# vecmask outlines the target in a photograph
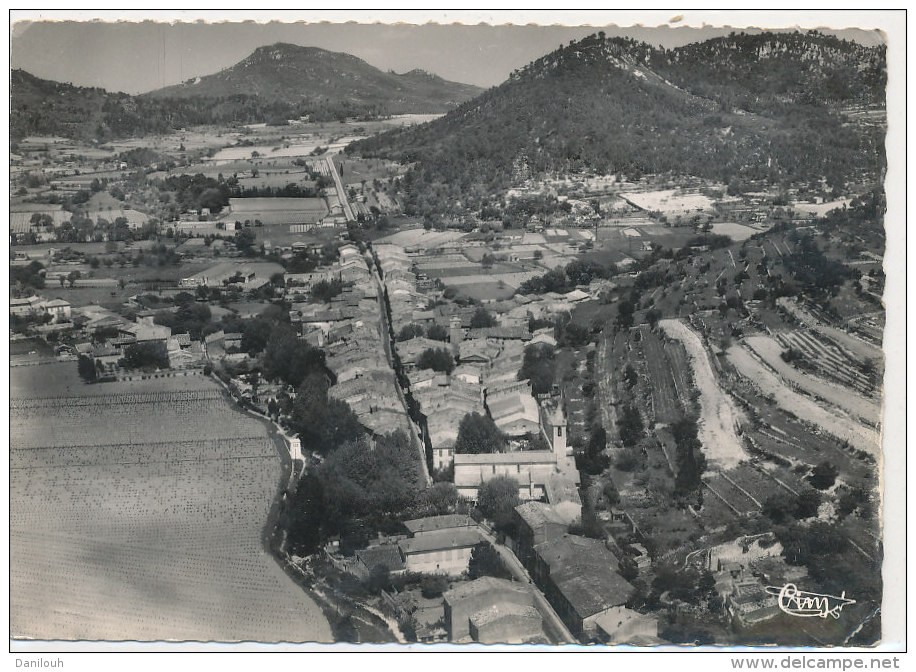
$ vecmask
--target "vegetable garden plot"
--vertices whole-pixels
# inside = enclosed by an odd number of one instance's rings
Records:
[[[685,379],[684,372],[675,371],[673,362],[669,361],[666,348],[657,335],[646,328],[641,328],[641,335],[640,346],[643,351],[646,366],[650,379],[650,385],[656,422],[665,423],[672,423],[684,416],[684,409],[680,400],[682,394],[686,396],[686,390],[679,391],[676,376],[680,373],[681,380]],[[681,363],[686,366],[686,361]]]

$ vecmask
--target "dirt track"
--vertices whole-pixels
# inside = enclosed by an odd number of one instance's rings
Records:
[[[680,341],[685,347],[692,369],[694,380],[700,393],[701,416],[699,426],[699,436],[706,458],[722,469],[730,469],[748,457],[736,432],[736,427],[742,419],[740,412],[733,404],[731,399],[720,387],[714,373],[705,348],[698,335],[680,320],[667,319],[659,321],[659,325],[669,337]]]

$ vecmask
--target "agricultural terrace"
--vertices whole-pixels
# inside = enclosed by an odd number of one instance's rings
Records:
[[[880,405],[860,395],[849,389],[818,378],[797,369],[783,360],[781,356],[783,349],[774,339],[767,336],[750,336],[744,339],[745,344],[768,366],[784,379],[804,392],[819,398],[842,409],[873,426],[879,424],[881,412]]]
[[[803,358],[793,363],[812,368],[818,376],[837,381],[843,387],[855,389],[873,398],[881,393],[877,388],[879,367],[880,363],[874,362],[870,371],[845,350],[818,336],[816,332],[805,329],[784,331],[772,331],[773,336],[787,351],[794,351]]]
[[[850,351],[852,355],[864,361],[874,360],[883,361],[883,352],[880,348],[854,336],[846,331],[828,325],[819,320],[807,310],[798,305],[794,299],[787,297],[777,298],[777,304],[788,311],[794,317],[819,333],[835,341],[842,347]]]
[[[263,529],[284,470],[277,449],[259,422],[231,408],[216,384],[201,376],[76,387],[54,369],[74,369],[72,363],[13,368],[10,461],[10,580],[11,636],[43,639],[329,641],[332,632],[317,605],[289,578],[262,545]],[[41,388],[40,378],[56,383]]]
[[[742,448],[742,443],[736,431],[742,419],[740,411],[736,409],[727,393],[722,390],[712,369],[707,352],[699,336],[680,320],[665,319],[660,321],[659,325],[669,337],[679,341],[684,345],[692,370],[694,380],[700,392],[701,413],[698,437],[702,444],[707,459],[715,463],[722,469],[732,468],[747,457]]]
[[[880,437],[877,431],[851,419],[839,411],[833,411],[809,397],[796,392],[782,379],[755,357],[744,347],[736,344],[727,350],[726,357],[738,373],[754,384],[765,395],[770,395],[779,407],[794,414],[800,418],[816,425],[842,441],[847,441],[856,448],[876,456],[880,449]]]

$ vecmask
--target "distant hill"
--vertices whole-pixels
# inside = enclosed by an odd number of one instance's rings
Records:
[[[635,177],[645,173],[675,172],[724,181],[763,180],[773,183],[826,179],[833,184],[860,178],[876,180],[884,166],[883,127],[853,125],[845,110],[884,107],[885,49],[869,48],[816,33],[733,35],[667,51],[623,38],[607,39],[600,33],[556,50],[513,73],[510,79],[433,122],[359,141],[347,148],[350,153],[391,158],[416,164],[402,181],[411,211],[421,215],[447,204],[478,205],[509,186],[531,176],[556,171],[592,170]]]
[[[11,74],[10,133],[12,141],[30,135],[57,135],[87,141],[105,142],[111,139],[151,133],[166,133],[172,130],[193,125],[247,123],[266,121],[273,118],[291,118],[300,112],[295,106],[264,102],[248,96],[190,99],[157,99],[40,79],[22,70],[13,70]],[[332,119],[343,110],[323,107],[312,111],[317,117]]]
[[[132,97],[127,94],[110,93],[100,88],[80,87],[38,78],[22,70],[12,70],[10,88],[10,135],[13,140],[32,134],[49,135],[88,139],[93,136],[98,128],[108,120],[117,123],[116,118],[121,117],[125,119],[131,115]],[[128,122],[130,126],[147,129],[150,125],[137,120],[137,124]]]
[[[165,133],[173,129],[204,124],[234,124],[281,121],[307,115],[316,121],[346,118],[373,118],[390,114],[445,112],[482,91],[478,87],[450,82],[417,69],[405,74],[385,73],[352,56],[318,49],[281,44],[260,48],[237,65],[210,76],[138,96],[44,80],[22,70],[11,71],[11,135],[13,139],[35,134],[48,134],[103,142],[112,138],[148,133]]]
[[[480,93],[481,89],[475,86],[451,82],[420,70],[414,70],[404,74],[384,72],[349,54],[333,52],[318,48],[279,43],[269,46],[260,47],[242,61],[217,73],[154,91],[147,95],[158,98],[219,97],[250,95],[269,101],[300,104],[304,102],[343,103],[358,107],[374,107],[389,113],[426,113],[445,112]]]

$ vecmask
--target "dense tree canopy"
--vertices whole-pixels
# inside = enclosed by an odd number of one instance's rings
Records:
[[[526,347],[524,352],[523,363],[518,375],[519,380],[530,380],[532,387],[532,393],[539,394],[550,392],[555,381],[555,370],[556,366],[555,359],[556,354],[553,346],[547,343],[536,343]]]
[[[519,181],[549,173],[594,171],[600,174],[621,174],[633,179],[649,173],[679,172],[727,182],[736,178],[784,183],[825,175],[834,186],[866,175],[879,176],[884,164],[883,129],[846,124],[836,105],[883,104],[886,64],[884,47],[867,48],[824,35],[742,35],[666,50],[622,38],[586,37],[536,60],[502,83],[431,123],[367,138],[347,147],[349,152],[394,159],[412,166],[400,180],[409,213],[421,216],[467,206],[486,212],[494,197]],[[638,72],[623,63],[641,64]]]
[[[145,342],[128,345],[124,352],[124,356],[118,363],[126,369],[137,369],[145,371],[153,371],[157,369],[165,369],[169,367],[169,359],[166,344],[162,342]]]
[[[300,386],[310,375],[326,376],[328,371],[325,365],[325,352],[298,338],[294,329],[287,324],[275,323],[272,327],[264,350],[263,361],[263,370],[266,377],[272,380],[280,380],[295,387]]]
[[[420,490],[422,479],[418,458],[407,437],[402,431],[375,438],[374,442],[364,436],[343,442],[329,451],[324,460],[306,473],[281,513],[281,525],[288,531],[290,551],[304,555],[314,552],[324,540],[333,535],[345,535],[356,529],[368,530],[394,524],[403,512],[412,505]]]
[[[495,318],[491,313],[481,306],[477,308],[477,309],[473,315],[470,324],[471,328],[481,328],[494,327],[497,323]]]
[[[506,446],[505,438],[488,415],[482,415],[475,412],[465,415],[459,426],[459,430],[455,445],[455,454],[477,454],[503,452]]]
[[[306,375],[297,391],[297,395],[291,409],[290,424],[299,437],[304,451],[314,451],[326,456],[338,447],[358,439],[365,434],[365,430],[346,402],[328,396],[328,379],[324,374],[314,371]]]
[[[698,438],[698,429],[695,419],[684,418],[671,425],[671,432],[675,439],[677,472],[675,483],[676,491],[681,494],[686,494],[698,491],[702,488],[701,478],[705,469],[706,461],[702,451],[702,445]]]
[[[508,534],[514,526],[514,508],[520,504],[519,495],[519,485],[516,480],[508,476],[497,476],[481,484],[478,490],[477,501],[478,507],[485,516],[494,523],[495,528]]]
[[[455,368],[455,360],[451,353],[445,348],[428,348],[422,352],[417,361],[417,367],[420,369],[431,369],[435,371],[448,374]]]

